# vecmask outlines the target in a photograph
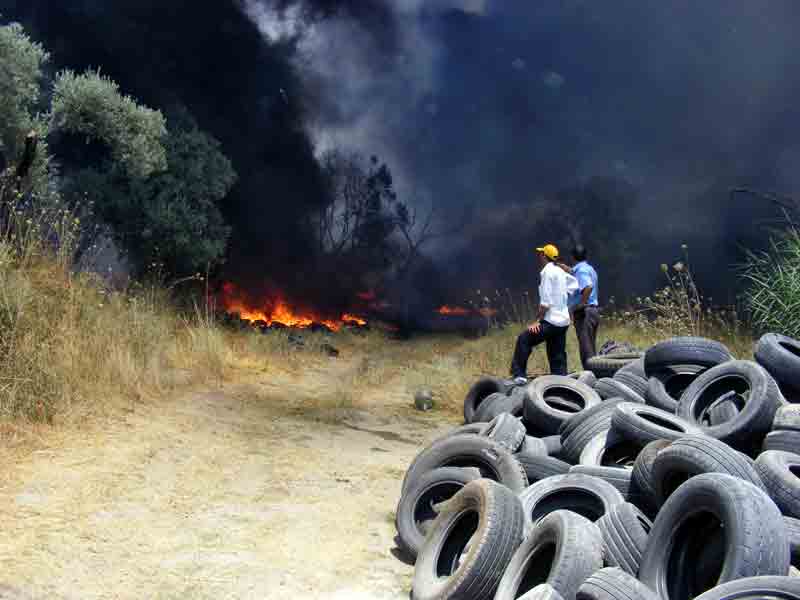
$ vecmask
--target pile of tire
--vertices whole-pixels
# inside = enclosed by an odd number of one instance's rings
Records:
[[[398,542],[414,562],[412,600],[667,600],[800,599],[800,471],[800,405],[786,400],[800,397],[800,342],[770,333],[757,341],[753,360],[737,360],[721,342],[686,336],[663,341],[640,353],[597,357],[588,363],[591,370],[566,376],[542,376],[520,386],[493,376],[482,378],[473,385],[464,401],[465,423],[422,449],[406,471],[396,515]]]

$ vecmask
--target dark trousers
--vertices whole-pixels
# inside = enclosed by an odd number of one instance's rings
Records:
[[[552,375],[567,375],[566,332],[570,326],[560,327],[555,326],[545,321],[541,321],[541,327],[538,334],[534,334],[527,329],[518,336],[511,367],[511,377],[526,377],[527,363],[533,348],[542,343],[546,342],[547,356]]]
[[[574,325],[579,346],[580,358],[584,369],[587,369],[587,360],[597,354],[596,343],[597,330],[599,325],[600,319],[598,308],[594,306],[588,306],[583,310],[574,312]]]

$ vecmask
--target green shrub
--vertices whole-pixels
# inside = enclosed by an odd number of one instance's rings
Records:
[[[98,72],[89,71],[80,75],[67,70],[57,75],[52,103],[51,130],[60,130],[71,133],[85,135],[87,139],[100,140],[109,147],[115,161],[123,166],[130,175],[144,177],[167,168],[166,151],[162,143],[166,133],[166,124],[163,115],[159,112],[140,105],[133,99],[120,93],[118,85]]]
[[[800,232],[791,228],[788,232],[773,237],[768,250],[756,253],[750,252],[741,272],[748,284],[744,296],[744,302],[754,327],[761,332],[776,332],[800,339]]]

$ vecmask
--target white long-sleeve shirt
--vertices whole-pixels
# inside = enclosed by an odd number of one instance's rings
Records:
[[[549,307],[543,319],[553,325],[561,327],[567,326],[571,323],[568,307],[568,296],[579,288],[577,279],[552,263],[548,263],[542,270],[540,274],[539,299],[540,304]]]

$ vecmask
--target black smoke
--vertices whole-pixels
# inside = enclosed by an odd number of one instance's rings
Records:
[[[255,0],[205,2],[0,0],[2,17],[21,21],[50,49],[57,67],[100,67],[126,90],[151,106],[185,105],[205,129],[221,140],[241,179],[224,206],[234,231],[224,275],[252,289],[272,286],[295,291],[297,296],[345,303],[355,290],[316,254],[307,218],[326,198],[317,157],[319,150],[339,146],[381,156],[392,168],[400,195],[423,209],[432,203],[448,222],[470,207],[473,221],[459,234],[431,243],[421,282],[438,280],[435,302],[476,289],[535,285],[535,266],[529,251],[549,232],[568,244],[568,228],[553,214],[518,218],[534,200],[554,205],[593,178],[610,178],[633,199],[615,240],[636,240],[638,251],[602,260],[599,272],[609,274],[604,295],[625,296],[649,292],[660,276],[658,265],[678,258],[680,244],[687,243],[702,286],[717,297],[731,298],[737,288],[732,268],[743,248],[764,243],[760,221],[774,215],[774,208],[744,197],[730,200],[729,189],[741,185],[800,195],[800,145],[795,140],[800,117],[800,38],[796,36],[800,7],[794,0],[754,3],[749,0],[662,1],[656,0],[503,2],[496,0]],[[593,232],[603,224],[603,212],[588,210],[582,240],[600,257],[609,254],[593,246]]]

